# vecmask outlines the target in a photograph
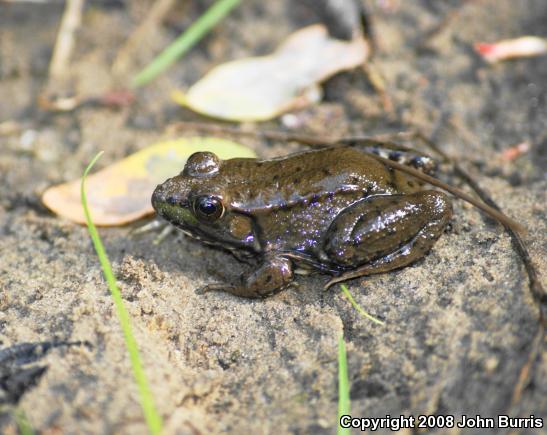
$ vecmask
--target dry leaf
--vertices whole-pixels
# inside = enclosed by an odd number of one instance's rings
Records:
[[[247,147],[225,139],[201,137],[186,138],[158,143],[142,150],[89,176],[86,181],[86,188],[88,203],[94,223],[101,226],[113,226],[126,224],[153,212],[150,199],[156,185],[179,173],[190,155],[198,151],[211,151],[223,159],[238,157],[255,157],[254,152]],[[78,223],[86,223],[80,197],[80,179],[74,181],[51,187],[43,193],[42,200],[47,207],[56,213]]]
[[[287,111],[305,107],[321,99],[321,91],[318,84],[338,72],[354,68],[364,63],[369,53],[369,46],[363,36],[355,37],[351,42],[331,38],[323,25],[312,25],[293,33],[272,55],[242,59],[226,63],[216,67],[190,88],[186,94],[178,91],[173,94],[175,101],[205,115],[226,120],[241,121],[257,121],[271,119]]]
[[[531,148],[530,143],[525,141],[515,145],[509,148],[504,150],[501,154],[501,159],[505,161],[512,161],[516,159],[522,155],[530,151]]]
[[[526,36],[517,38],[499,41],[495,43],[475,43],[475,49],[487,62],[492,63],[512,58],[525,57],[531,57],[547,53],[547,39],[533,36]]]

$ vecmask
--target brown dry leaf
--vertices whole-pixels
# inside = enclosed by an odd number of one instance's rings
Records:
[[[273,118],[287,111],[303,108],[321,99],[321,91],[318,84],[338,72],[354,68],[364,63],[369,55],[369,45],[362,35],[356,36],[349,42],[330,37],[325,26],[317,24],[302,29],[294,33],[272,54],[268,56],[247,58],[226,63],[216,67],[190,88],[186,94],[177,91],[172,95],[176,102],[204,115],[232,121],[261,121]]]
[[[255,157],[255,152],[244,146],[228,140],[208,137],[193,137],[162,142],[146,148],[89,176],[86,181],[86,188],[88,203],[94,223],[100,226],[114,226],[126,224],[153,212],[150,199],[156,185],[179,173],[190,155],[198,151],[211,151],[223,159],[238,157]],[[43,192],[42,201],[47,207],[56,213],[80,224],[86,224],[80,197],[80,179],[69,182],[52,187]]]

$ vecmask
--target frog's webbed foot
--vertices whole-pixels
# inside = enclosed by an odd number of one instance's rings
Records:
[[[293,277],[293,272],[291,263],[289,259],[282,257],[271,256],[266,258],[259,268],[247,275],[242,276],[240,283],[236,284],[228,284],[216,283],[205,286],[195,291],[198,295],[211,291],[224,291],[240,297],[255,298],[261,298],[269,295],[286,287],[291,284]]]
[[[226,283],[222,283],[218,282],[220,283],[213,283],[202,286],[196,289],[195,292],[196,295],[202,295],[209,292],[214,291],[224,291],[228,292],[231,285]]]

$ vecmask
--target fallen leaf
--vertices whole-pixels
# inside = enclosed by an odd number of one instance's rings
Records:
[[[320,100],[321,90],[318,84],[338,72],[354,68],[364,63],[369,53],[369,45],[362,35],[354,37],[351,41],[338,40],[330,37],[325,26],[317,24],[302,29],[294,33],[272,54],[268,56],[247,58],[226,63],[216,67],[190,88],[186,94],[179,91],[174,92],[173,98],[176,102],[204,115],[232,121],[258,121],[271,119],[287,111],[302,108]]]
[[[509,148],[504,150],[501,154],[501,159],[505,161],[512,161],[516,159],[522,155],[528,152],[531,148],[530,143],[525,141],[525,142],[520,143]]]
[[[533,36],[525,36],[517,38],[499,41],[495,43],[476,43],[474,47],[477,52],[489,63],[493,63],[512,58],[525,57],[531,57],[547,53],[547,39]]]
[[[115,226],[129,223],[153,212],[150,199],[156,185],[179,173],[190,155],[198,151],[210,151],[216,153],[222,159],[238,157],[255,157],[255,152],[244,146],[228,140],[208,137],[194,137],[162,142],[146,148],[89,176],[86,182],[86,188],[88,203],[94,223],[100,226]],[[80,224],[86,224],[80,197],[80,179],[69,182],[55,186],[46,190],[42,196],[43,203],[54,212]]]

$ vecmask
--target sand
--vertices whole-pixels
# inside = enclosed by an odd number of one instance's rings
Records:
[[[323,293],[324,275],[298,278],[298,286],[263,300],[246,300],[222,293],[195,294],[195,289],[225,276],[239,274],[245,268],[228,254],[175,234],[156,246],[156,233],[134,236],[130,230],[142,224],[100,230],[120,285],[155,399],[168,433],[334,433],[337,413],[337,342],[343,332],[347,346],[353,417],[435,414],[496,417],[501,414],[547,416],[547,354],[544,346],[530,370],[531,381],[514,407],[510,400],[538,329],[538,306],[531,296],[524,268],[504,229],[462,201],[455,201],[453,223],[426,258],[403,270],[348,282],[349,290],[365,309],[386,322],[381,327],[360,316],[337,287]],[[217,63],[246,55],[268,53],[290,32],[314,20],[290,1],[266,2],[255,0],[243,4],[181,61],[152,84],[138,91],[135,105],[119,110],[89,106],[67,114],[49,114],[36,107],[36,96],[45,88],[49,60],[63,7],[26,3],[0,4],[0,121],[15,120],[22,126],[19,132],[0,136],[0,345],[53,340],[86,340],[93,345],[52,350],[41,362],[50,367],[36,387],[27,391],[20,403],[34,429],[43,433],[147,433],[113,303],[86,230],[52,214],[41,204],[40,195],[47,186],[76,178],[99,149],[106,151],[99,168],[163,138],[176,136],[168,127],[181,120],[203,120],[168,100],[173,87],[186,88]],[[340,74],[326,82],[323,103],[298,113],[299,131],[317,134],[373,134],[418,128],[423,131],[466,168],[507,214],[530,230],[525,239],[538,270],[546,271],[547,56],[489,66],[471,49],[474,43],[530,34],[545,35],[547,4],[542,0],[494,0],[469,2],[433,38],[426,40],[426,33],[457,9],[461,2],[366,1],[379,47],[373,64],[384,77],[395,112],[386,114],[381,99],[361,71]],[[112,77],[110,67],[120,46],[148,10],[148,2],[93,2],[88,4],[71,63],[68,88],[79,94],[97,93],[126,84],[129,74]],[[145,64],[205,8],[201,1],[174,10],[166,24],[153,30],[132,59],[131,72]],[[295,144],[242,138],[263,157],[283,155],[298,148]],[[501,160],[502,151],[527,140],[532,151],[509,163]],[[11,407],[0,412],[0,432],[16,433]],[[280,129],[279,120],[248,126],[249,130]],[[463,183],[448,170],[440,177],[461,187]]]

